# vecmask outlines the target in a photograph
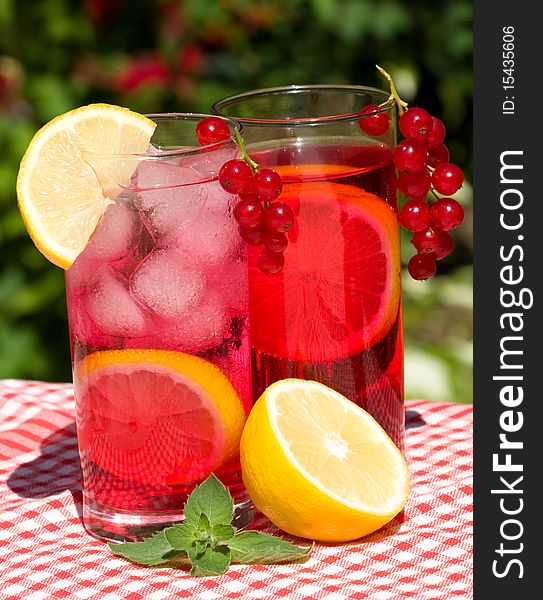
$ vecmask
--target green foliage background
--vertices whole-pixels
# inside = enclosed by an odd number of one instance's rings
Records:
[[[401,95],[411,104],[423,106],[446,122],[451,159],[467,171],[467,181],[460,193],[468,218],[456,235],[456,251],[439,265],[438,277],[421,284],[404,277],[404,320],[406,340],[406,396],[450,401],[471,402],[472,277],[471,200],[472,13],[469,0],[54,0],[0,1],[0,377],[69,381],[71,377],[62,271],[48,263],[31,244],[16,207],[15,182],[20,160],[34,132],[52,117],[78,106],[96,101],[122,104],[140,112],[179,111],[208,111],[212,101],[250,88],[299,83],[358,83],[384,87],[373,65],[379,63],[393,75]],[[402,239],[404,261],[412,255],[408,236]]]

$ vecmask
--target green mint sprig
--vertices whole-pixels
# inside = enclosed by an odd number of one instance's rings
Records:
[[[191,565],[191,575],[198,576],[220,575],[226,572],[230,564],[271,564],[297,561],[308,556],[313,546],[297,546],[280,537],[253,530],[238,532],[232,524],[234,517],[233,499],[223,484],[212,474],[189,495],[184,507],[185,519],[183,523],[165,528],[151,537],[140,542],[110,543],[109,547],[115,555],[121,556],[137,564],[148,566],[166,566],[178,559],[188,559]]]

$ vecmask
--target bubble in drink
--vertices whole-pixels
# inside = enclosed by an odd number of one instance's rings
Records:
[[[188,318],[190,312],[198,304],[204,292],[205,280],[203,273],[197,270],[186,254],[172,247],[155,249],[148,255],[133,274],[131,279],[130,286],[132,295],[138,302],[147,307],[155,314],[163,318],[174,319]]]
[[[156,239],[167,238],[180,228],[187,226],[197,218],[203,207],[206,199],[206,185],[189,185],[203,180],[202,174],[191,168],[182,167],[177,164],[156,160],[147,160],[141,162],[138,167],[135,179],[135,184],[138,190],[138,203],[149,229]]]

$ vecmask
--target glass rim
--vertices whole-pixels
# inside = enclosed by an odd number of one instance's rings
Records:
[[[283,125],[313,125],[329,124],[335,122],[353,120],[362,116],[367,116],[386,112],[396,103],[391,94],[384,90],[369,86],[349,84],[309,84],[305,85],[294,85],[255,89],[226,97],[214,103],[211,108],[214,115],[226,117],[234,120],[241,124],[260,127]],[[329,115],[318,117],[304,117],[291,119],[285,118],[273,119],[269,118],[263,119],[222,114],[220,108],[237,101],[284,93],[293,94],[311,91],[321,91],[325,90],[336,90],[342,92],[370,93],[385,97],[384,101],[379,105],[379,109],[362,115],[361,111],[354,113],[346,113],[338,115]]]
[[[204,153],[208,153],[236,144],[235,140],[231,137],[211,144],[194,146],[164,151],[158,150],[156,154],[136,153],[94,152],[83,149],[81,153],[82,158],[109,159],[113,158],[123,160],[135,159],[140,160],[162,160],[166,158],[172,158],[180,156],[192,156]],[[195,121],[210,117],[217,117],[227,122],[242,134],[243,130],[242,124],[234,118],[222,115],[202,113],[182,112],[168,112],[166,113],[152,113],[144,114],[144,116],[156,122],[165,121],[187,121],[191,120]]]

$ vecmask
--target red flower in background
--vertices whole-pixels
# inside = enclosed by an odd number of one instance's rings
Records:
[[[165,1],[160,5],[161,19],[161,27],[163,35],[172,39],[176,39],[187,30],[187,24],[182,4],[177,0]]]
[[[151,56],[137,59],[128,64],[118,76],[115,83],[115,87],[121,92],[125,93],[133,91],[145,85],[165,85],[170,79],[170,72],[162,57]]]
[[[99,23],[110,19],[118,13],[123,0],[83,0],[83,11],[94,21]]]
[[[197,91],[197,87],[195,83],[190,77],[180,76],[177,81],[174,87],[174,90],[177,95],[184,100],[188,101],[193,99],[195,96]]]
[[[4,73],[0,72],[0,101],[5,97],[3,96],[7,96],[10,91],[11,86],[8,78]]]
[[[188,45],[180,50],[178,62],[180,72],[184,74],[189,73],[196,73],[201,71],[206,63],[206,59],[203,51],[201,47],[197,45]]]
[[[278,11],[277,7],[269,4],[255,4],[247,10],[240,14],[240,18],[242,22],[250,26],[262,29],[266,29],[271,26],[276,19]]]
[[[22,65],[14,58],[6,56],[0,56],[0,108],[6,110],[16,104],[19,100],[21,96],[21,91],[24,77]]]

